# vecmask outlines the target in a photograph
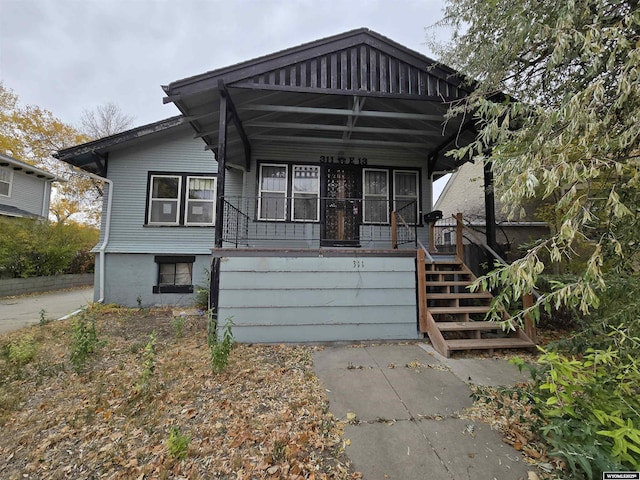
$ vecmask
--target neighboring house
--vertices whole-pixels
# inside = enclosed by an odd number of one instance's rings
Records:
[[[60,177],[9,156],[0,152],[0,216],[48,219],[52,182],[65,180]]]
[[[173,102],[183,115],[59,152],[58,158],[107,180],[100,242],[95,250],[101,257],[96,264],[96,299],[128,305],[189,304],[198,285],[209,288],[212,306],[221,320],[233,317],[235,338],[241,341],[295,341],[422,338],[427,327],[418,323],[416,252],[429,236],[422,215],[432,209],[432,177],[460,166],[444,154],[450,146],[471,141],[475,136],[470,123],[457,119],[444,120],[450,102],[469,94],[455,71],[367,29],[358,29],[165,85],[165,103]]]
[[[475,241],[479,239],[485,242],[486,223],[485,218],[485,186],[483,166],[481,162],[468,163],[461,166],[450,177],[435,204],[433,209],[443,211],[443,220],[436,225],[455,224],[451,220],[451,216],[462,212],[465,223],[479,234],[474,238],[467,234],[467,241]],[[519,256],[518,248],[522,245],[549,235],[549,228],[546,222],[541,220],[538,209],[543,203],[538,200],[533,200],[523,205],[525,216],[520,218],[509,218],[509,210],[505,211],[504,206],[499,200],[500,192],[496,190],[495,195],[496,239],[502,254],[511,260]],[[436,243],[440,245],[445,245],[455,243],[453,228],[442,227],[437,228]]]

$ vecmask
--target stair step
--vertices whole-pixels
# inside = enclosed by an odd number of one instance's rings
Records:
[[[518,338],[506,337],[508,338],[480,339],[470,339],[450,340],[446,340],[447,347],[451,350],[492,349],[509,348],[528,348],[535,347],[535,344],[531,341]]]
[[[471,292],[449,293],[434,293],[428,292],[426,293],[428,301],[430,299],[436,300],[437,299],[489,299],[494,297],[488,292]]]
[[[500,322],[482,321],[469,321],[467,322],[436,322],[437,328],[441,331],[457,331],[502,330]]]
[[[490,307],[488,306],[458,306],[456,307],[428,307],[428,311],[433,315],[440,314],[450,314],[473,313],[485,313],[489,311]]]

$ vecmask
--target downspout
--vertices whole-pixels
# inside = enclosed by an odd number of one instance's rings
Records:
[[[95,302],[103,304],[105,295],[105,251],[109,240],[111,217],[113,194],[113,181],[85,171],[80,171],[74,168],[74,171],[100,182],[105,182],[108,186],[109,195],[108,196],[107,203],[106,218],[104,224],[104,235],[102,243],[98,249],[100,270],[99,283],[99,299]]]

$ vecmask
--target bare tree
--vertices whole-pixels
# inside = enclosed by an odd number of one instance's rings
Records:
[[[93,139],[105,137],[119,133],[131,127],[134,119],[133,117],[124,113],[118,105],[112,102],[109,102],[98,106],[93,110],[84,110],[81,117],[80,128],[84,133]]]

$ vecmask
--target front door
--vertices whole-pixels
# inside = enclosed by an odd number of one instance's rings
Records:
[[[359,229],[361,221],[361,169],[340,165],[327,165],[324,177],[324,192],[321,212],[324,214],[321,246],[359,246]]]

